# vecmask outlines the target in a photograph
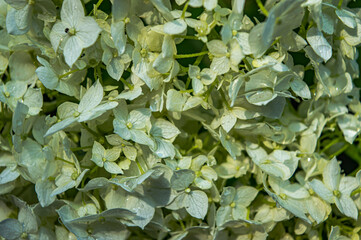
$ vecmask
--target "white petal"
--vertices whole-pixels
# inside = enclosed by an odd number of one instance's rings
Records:
[[[71,36],[67,41],[64,48],[64,53],[65,61],[71,68],[73,65],[80,56],[82,51],[82,44],[80,40],[75,36]]]

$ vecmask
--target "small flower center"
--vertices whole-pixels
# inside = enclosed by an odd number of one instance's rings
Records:
[[[232,30],[232,35],[235,36],[236,36],[238,32],[236,30]]]
[[[338,198],[341,197],[341,192],[338,190],[334,190],[333,193],[334,196]]]
[[[230,53],[228,51],[226,54],[227,59],[228,58],[230,57]]]
[[[142,58],[146,58],[147,56],[147,50],[143,48],[142,48],[140,52]]]
[[[103,157],[102,160],[104,162],[108,161],[107,160],[107,159]]]
[[[206,35],[206,28],[198,26],[197,26],[195,30],[199,33],[200,36]]]
[[[234,208],[236,206],[235,202],[232,202],[230,205],[231,208]]]
[[[75,28],[65,28],[64,32],[69,34],[70,35],[75,35],[76,31]]]
[[[72,181],[73,180],[76,180],[78,176],[78,173],[75,171],[74,171],[71,176]]]
[[[126,126],[127,126],[128,129],[131,129],[133,126],[131,122],[127,122]]]
[[[75,117],[77,117],[81,114],[77,111],[73,113],[74,118]]]
[[[191,189],[190,191],[190,188],[186,188],[185,191],[186,193],[190,193]]]
[[[128,17],[124,19],[124,23],[126,24],[130,22],[130,18]]]
[[[30,5],[34,5],[35,4],[35,0],[29,0],[28,3]]]
[[[283,193],[282,193],[279,195],[281,199],[286,200],[287,199],[287,195],[286,195]]]
[[[7,91],[5,91],[4,94],[6,98],[9,98],[10,97],[10,93]]]

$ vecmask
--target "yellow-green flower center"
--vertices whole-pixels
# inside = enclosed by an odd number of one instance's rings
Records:
[[[72,180],[76,180],[78,176],[78,173],[76,171],[72,173],[71,178]]]
[[[337,198],[341,197],[341,192],[338,190],[334,190],[333,193],[333,195],[337,197]]]
[[[279,195],[281,199],[286,200],[287,199],[287,195],[286,195],[283,193],[282,193]]]

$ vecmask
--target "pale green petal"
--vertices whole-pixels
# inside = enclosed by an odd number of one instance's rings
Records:
[[[97,165],[100,167],[103,167],[103,159],[105,156],[105,149],[101,144],[96,141],[95,140],[93,145],[92,152],[92,156],[91,160]]]
[[[175,137],[180,134],[180,132],[178,128],[176,127],[170,122],[163,119],[158,119],[152,124],[152,128],[150,132],[152,136],[161,137],[166,139],[170,139]]]
[[[124,53],[126,45],[127,38],[125,34],[125,25],[124,21],[116,21],[118,22],[114,22],[111,26],[111,35],[113,39],[114,43],[115,46],[118,51],[118,55],[122,55]]]
[[[347,216],[357,220],[358,216],[358,211],[356,206],[352,199],[348,196],[343,195],[339,198],[337,198],[335,199],[335,203],[337,207],[340,211],[341,212]]]
[[[117,134],[125,140],[129,140],[131,137],[132,136],[130,131],[127,127],[124,122],[116,118],[113,120],[114,132],[115,133]]]
[[[176,153],[175,154],[175,149],[172,143],[168,141],[160,139],[161,138],[155,138],[155,143],[157,147],[155,151],[154,152],[156,155],[162,158],[166,158],[169,157],[172,159],[173,159]]]
[[[215,57],[212,61],[212,62],[210,66],[211,70],[212,70],[218,74],[220,74],[218,75],[224,74],[228,72],[230,68],[230,59],[225,56],[221,57]]]
[[[77,121],[77,118],[73,117],[71,117],[57,123],[50,127],[44,136],[45,137],[49,136],[59,131],[64,129],[69,126],[73,123]]]
[[[319,56],[326,62],[331,58],[332,54],[332,47],[324,37],[322,33],[315,27],[313,27],[307,31],[307,36],[306,38],[309,43],[314,51]]]
[[[144,132],[140,130],[132,129],[130,131],[131,136],[131,140],[140,144],[143,144],[149,146],[153,148],[155,147],[155,143],[154,143],[153,139],[152,139]]]
[[[96,41],[100,32],[102,31],[101,29],[96,22],[92,17],[86,17],[84,18],[83,18],[77,23],[76,32],[75,36],[79,39],[81,43],[80,44],[82,48],[86,48],[94,44]]]
[[[186,195],[184,202],[185,207],[188,213],[192,216],[196,218],[202,219],[206,216],[208,208],[208,199],[207,195],[203,191],[197,190],[195,190]]]
[[[323,199],[329,203],[334,203],[334,197],[332,191],[328,189],[327,188],[321,181],[317,179],[313,179],[310,183],[310,185],[315,192]]]
[[[117,163],[113,162],[106,161],[104,164],[104,167],[106,171],[112,174],[123,174],[123,172],[121,168],[119,167]]]
[[[164,28],[163,29],[164,33],[172,35],[181,34],[187,29],[187,25],[185,21],[182,19],[178,19],[171,21],[164,24]]]
[[[76,36],[71,36],[66,42],[64,49],[64,55],[66,63],[71,67],[73,66],[73,65],[80,56],[82,51],[82,43],[80,39]]]
[[[77,25],[77,24],[84,16],[84,11],[83,6],[80,0],[64,0],[61,10],[61,20],[69,24],[73,27]]]
[[[90,111],[100,104],[101,101],[103,97],[103,88],[99,81],[98,81],[88,89],[82,98],[79,104],[78,108],[78,112],[82,113],[85,112]]]
[[[216,57],[222,57],[226,55],[227,53],[227,46],[220,40],[213,40],[209,42],[207,42],[207,47],[210,53],[214,55]]]
[[[12,240],[19,239],[21,235],[23,232],[23,226],[17,219],[9,218],[0,222],[0,236],[4,237],[6,239]]]
[[[340,177],[341,179],[340,175],[341,169],[338,163],[336,158],[334,157],[327,165],[324,169],[322,176],[323,176],[323,181],[326,186],[331,190],[337,190],[339,189]]]
[[[355,28],[357,26],[355,18],[356,17],[355,14],[351,12],[344,9],[339,9],[338,7],[335,11],[336,14],[339,18],[347,27],[351,28]]]
[[[150,119],[151,113],[150,109],[141,108],[143,109],[138,109],[134,110],[129,113],[128,121],[132,124],[132,128],[137,129],[144,129],[147,124],[147,123]]]

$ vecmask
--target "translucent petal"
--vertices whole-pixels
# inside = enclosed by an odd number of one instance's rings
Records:
[[[103,97],[103,88],[99,81],[98,81],[88,89],[82,98],[79,104],[78,108],[78,112],[82,113],[85,112],[93,110],[95,107],[99,105]]]
[[[84,17],[84,11],[83,6],[80,0],[64,0],[61,10],[61,20],[69,24],[73,27]]]
[[[82,51],[82,43],[80,39],[76,36],[71,36],[66,42],[63,53],[65,58],[65,61],[71,68],[73,65],[80,56]]]
[[[315,27],[313,27],[307,31],[307,36],[306,38],[309,43],[314,51],[319,56],[326,62],[332,57],[332,47],[324,37],[322,33]]]

